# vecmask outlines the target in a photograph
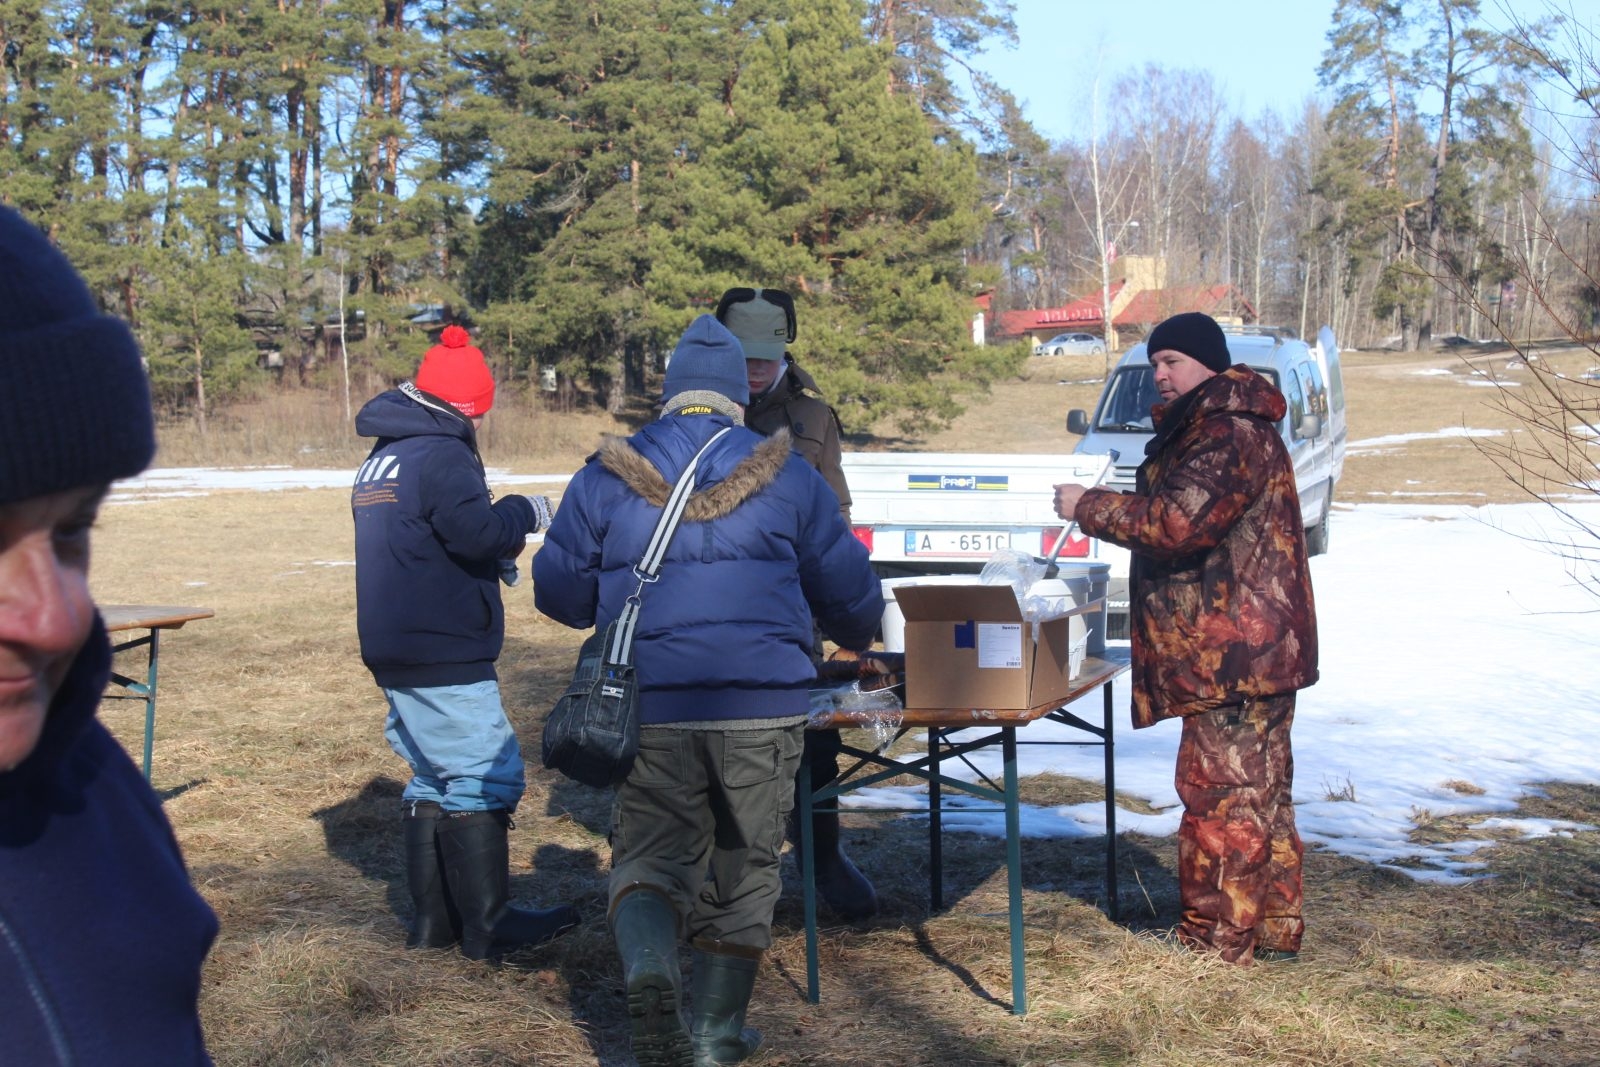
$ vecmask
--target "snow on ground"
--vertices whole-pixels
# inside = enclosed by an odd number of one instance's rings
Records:
[[[1347,444],[1346,455],[1391,453],[1399,450],[1398,446],[1414,441],[1436,439],[1499,437],[1506,431],[1494,429],[1475,429],[1460,427],[1447,427],[1437,431],[1395,434],[1352,441]]]
[[[1573,575],[1572,557],[1595,559],[1596,545],[1549,507],[1536,504],[1483,506],[1357,504],[1336,512],[1331,553],[1312,559],[1321,649],[1321,681],[1300,694],[1294,733],[1298,827],[1308,843],[1440,883],[1467,880],[1479,868],[1471,854],[1493,835],[1568,834],[1594,828],[1506,816],[1542,781],[1600,784],[1600,605]],[[1180,810],[1172,782],[1180,724],[1170,721],[1139,732],[1129,729],[1127,676],[1117,680],[1115,770],[1117,791],[1149,801],[1156,814],[1117,811],[1118,828],[1165,836],[1176,831]],[[236,470],[160,469],[116,485],[113,503],[230,489],[348,486],[353,473],[273,467]],[[1098,746],[1019,745],[1020,770],[1103,781],[1103,757]],[[1032,837],[1103,834],[1103,803],[1028,808],[1022,812],[1023,833]],[[1415,844],[1408,837],[1419,821],[1452,814],[1480,815],[1481,840],[1439,845]],[[845,804],[862,808],[916,807],[920,791],[880,787],[845,796]],[[945,826],[1003,837],[1001,814],[973,811],[945,816]],[[1427,437],[1485,436],[1499,431],[1451,429],[1352,442],[1352,451]],[[494,469],[491,485],[558,487],[568,474],[516,474]],[[1080,732],[1047,721],[1029,726],[1019,736],[1023,741],[1081,740]],[[1600,502],[1564,505],[1591,529],[1600,528]],[[972,763],[998,781],[1000,753],[997,748],[974,754]],[[1093,693],[1071,709],[1090,722],[1100,721],[1101,697]],[[945,773],[972,778],[971,770],[949,761]],[[511,610],[533,610],[520,596]]]

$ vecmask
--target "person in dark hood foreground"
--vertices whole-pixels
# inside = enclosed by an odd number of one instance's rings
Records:
[[[1313,595],[1293,465],[1276,427],[1287,409],[1280,390],[1247,367],[1231,365],[1225,335],[1216,322],[1202,313],[1169,317],[1153,330],[1146,344],[1162,403],[1153,409],[1156,430],[1132,494],[1065,484],[1056,487],[1056,512],[1090,535],[1130,549],[1133,724],[1138,729],[1170,717],[1183,717],[1175,786],[1186,809],[1179,827],[1180,942],[1197,951],[1213,951],[1229,962],[1296,959],[1303,935],[1301,866],[1302,845],[1295,826],[1290,739],[1296,692],[1318,678],[1318,649]]]
[[[667,367],[662,416],[628,439],[609,439],[574,477],[533,564],[536,606],[556,621],[582,629],[609,625],[640,584],[634,574],[672,485],[699,449],[721,430],[732,427],[700,460],[695,489],[655,582],[643,587],[634,647],[643,733],[637,761],[617,792],[611,829],[610,923],[622,963],[635,1054],[641,1063],[684,1066],[737,1063],[756,1051],[762,1035],[743,1026],[780,890],[779,861],[809,707],[814,614],[826,634],[845,649],[864,650],[873,639],[882,614],[881,588],[826,482],[792,447],[787,431],[765,437],[742,426],[749,392],[740,342],[710,315],[702,315],[683,334]],[[692,946],[692,1023],[684,1023],[678,953],[680,934]]]
[[[39,229],[9,208],[0,207],[0,328],[4,389],[0,396],[0,1061],[34,1067],[210,1064],[197,1008],[203,962],[218,929],[214,913],[192,886],[161,802],[128,755],[95,716],[112,667],[111,643],[88,589],[91,527],[112,481],[142,472],[156,448],[148,384],[134,336],[120,320],[100,313],[85,283]]]
[[[578,914],[568,905],[532,910],[509,906],[508,831],[526,782],[516,734],[503,710],[495,665],[505,634],[499,580],[512,578],[528,535],[549,524],[549,501],[512,494],[493,502],[477,447],[477,431],[494,401],[495,384],[483,356],[460,325],[451,324],[426,354],[415,378],[370,400],[356,416],[357,433],[377,439],[351,490],[355,530],[358,628],[363,659],[388,701],[385,739],[413,770],[401,800],[407,876],[415,911],[408,948],[458,948],[468,959],[483,960],[547,941],[578,924]]]

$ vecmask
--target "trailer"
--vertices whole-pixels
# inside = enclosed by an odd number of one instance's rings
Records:
[[[926,574],[977,573],[998,550],[1013,549],[1041,557],[1049,555],[1066,526],[1054,511],[1054,485],[1069,482],[1091,485],[1099,481],[1111,460],[1104,455],[1064,454],[899,453],[844,453],[843,470],[852,495],[851,519],[854,535],[868,548],[875,571],[884,579]],[[1091,540],[1073,535],[1059,553],[1061,559],[1094,559]]]

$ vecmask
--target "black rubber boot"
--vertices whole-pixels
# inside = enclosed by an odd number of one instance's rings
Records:
[[[823,901],[836,914],[847,921],[856,921],[872,917],[878,911],[878,901],[873,884],[853,863],[845,853],[841,842],[839,817],[836,811],[815,811],[812,823],[814,852],[816,859],[816,887]],[[804,769],[797,775],[795,805],[789,821],[788,835],[803,875],[803,857],[800,845],[798,819],[803,809],[802,782],[805,776]]]
[[[442,814],[439,804],[431,802],[404,802],[402,812],[408,884],[414,907],[414,920],[405,944],[409,948],[445,948],[455,945],[461,937],[461,920],[450,898],[436,838],[436,826]]]
[[[610,924],[622,964],[634,1055],[640,1067],[690,1067],[693,1061],[689,1032],[682,1014],[682,979],[678,961],[678,919],[670,898],[655,889],[643,886],[625,891],[612,910]]]
[[[813,820],[813,841],[817,867],[816,886],[824,902],[840,917],[850,922],[872,917],[878,911],[878,901],[873,884],[853,863],[844,851],[841,843],[839,818],[836,812],[817,812]]]
[[[727,947],[714,942],[696,941],[693,954],[692,996],[693,1000],[692,1042],[694,1067],[709,1067],[739,1063],[756,1052],[762,1043],[762,1033],[744,1025],[756,978],[761,953],[757,950],[727,951]]]
[[[461,919],[461,954],[472,960],[494,959],[521,948],[544,943],[576,926],[580,920],[576,910],[566,904],[533,911],[508,906],[508,840],[509,814],[503,810],[480,812],[448,813],[437,823],[437,838],[446,873],[448,889]]]

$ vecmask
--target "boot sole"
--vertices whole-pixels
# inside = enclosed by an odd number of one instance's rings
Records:
[[[689,1033],[680,1014],[678,1000],[668,980],[662,977],[659,984],[654,981],[629,990],[627,996],[628,1009],[632,1025],[632,1047],[640,1067],[693,1067],[693,1056]]]

